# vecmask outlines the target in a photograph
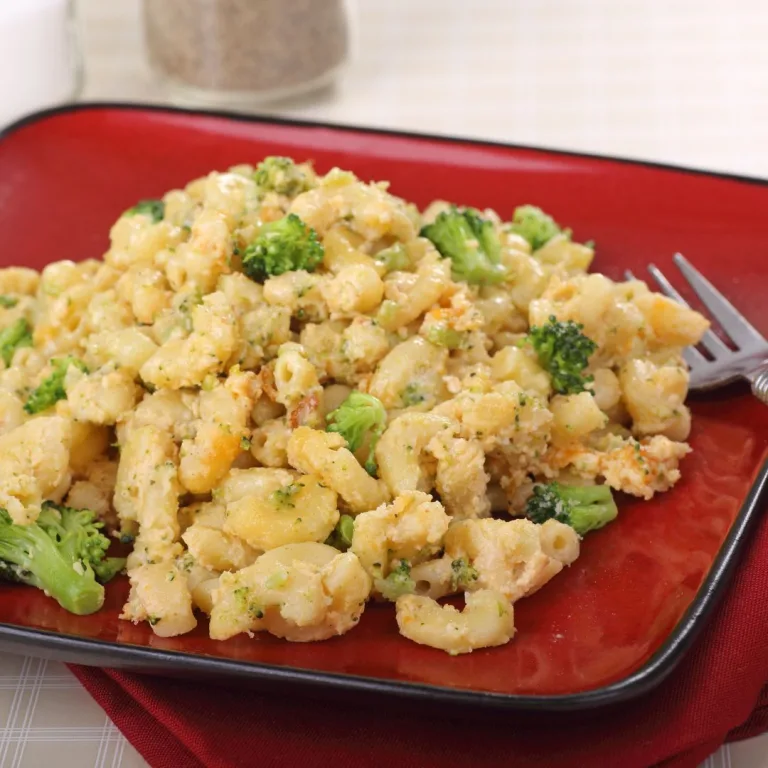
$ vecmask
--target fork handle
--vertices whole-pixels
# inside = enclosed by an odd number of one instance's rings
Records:
[[[752,393],[763,403],[768,405],[768,364],[765,364],[747,376],[751,383]]]

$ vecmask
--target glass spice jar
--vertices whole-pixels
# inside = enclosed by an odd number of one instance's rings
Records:
[[[74,100],[79,94],[82,87],[82,66],[76,25],[74,0],[0,0],[0,112],[0,127],[32,111],[59,105]]]
[[[350,48],[349,9],[345,0],[143,0],[146,43],[150,66],[176,100],[212,106],[239,107],[296,95],[328,85],[347,61]]]

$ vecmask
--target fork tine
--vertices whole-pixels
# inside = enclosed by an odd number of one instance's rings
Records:
[[[700,369],[702,365],[710,362],[694,347],[689,346],[684,348],[682,354],[688,366],[691,371]]]
[[[649,264],[648,270],[658,284],[662,292],[666,295],[684,306],[689,307],[688,303],[669,281],[660,269],[653,264]],[[700,342],[705,349],[714,357],[726,354],[732,354],[732,350],[711,330],[707,330],[704,334]]]
[[[761,335],[715,287],[678,252],[672,259],[696,292],[703,303],[736,344],[743,349],[757,344],[765,344],[765,340]]]

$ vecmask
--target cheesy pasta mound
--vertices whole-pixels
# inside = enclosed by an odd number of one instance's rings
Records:
[[[39,273],[19,266],[0,270],[0,329],[0,418],[0,503],[16,526],[33,525],[46,501],[96,512],[113,535],[134,544],[126,565],[131,588],[121,619],[148,623],[159,637],[187,633],[206,613],[212,639],[265,631],[290,641],[322,640],[352,630],[370,599],[394,602],[400,632],[411,640],[456,654],[506,643],[514,636],[513,603],[539,589],[578,557],[581,537],[617,515],[610,489],[647,499],[677,482],[690,428],[683,346],[697,343],[707,326],[705,318],[634,281],[618,283],[587,271],[594,254],[538,208],[520,205],[509,222],[496,213],[435,202],[423,212],[389,192],[387,183],[367,183],[339,168],[319,177],[310,165],[272,156],[260,164],[216,172],[126,211],[114,224],[103,260],[52,262]],[[463,594],[464,608],[438,600]]]

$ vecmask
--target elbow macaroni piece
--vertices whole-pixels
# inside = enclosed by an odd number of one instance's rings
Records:
[[[682,362],[678,364],[658,366],[651,360],[640,360],[634,359],[624,364],[619,373],[619,381],[624,402],[633,422],[633,432],[639,436],[659,434],[681,442],[687,439],[690,426],[690,414],[684,403],[688,387],[689,375]]]
[[[462,612],[450,605],[440,605],[427,596],[407,595],[399,597],[396,604],[396,615],[398,626],[402,635],[415,642],[445,651],[452,655],[470,653],[476,649],[503,645],[510,641],[515,633],[513,608],[505,596],[491,589],[484,589],[465,595],[466,605]]]
[[[25,422],[27,417],[23,408],[24,404],[20,397],[13,393],[5,390],[0,389],[0,435],[4,435],[14,430]]]
[[[259,552],[251,547],[240,538],[227,534],[223,530],[205,525],[201,522],[195,522],[184,531],[181,537],[189,552],[194,558],[197,563],[205,568],[216,571],[232,571],[241,569],[253,563],[258,556]]]
[[[473,589],[491,589],[500,592],[508,600],[513,602],[536,591],[562,570],[566,558],[560,559],[547,554],[542,547],[542,527],[524,519],[508,521],[486,519],[482,520],[466,520],[453,523],[445,537],[445,552],[453,559],[463,558],[477,570],[478,577],[468,588]],[[553,543],[549,531],[546,539],[549,552],[553,553],[558,549]]]
[[[353,515],[373,509],[388,501],[389,495],[383,482],[377,480],[370,476],[346,447],[345,439],[338,434],[322,432],[305,427],[300,427],[293,431],[289,439],[287,452],[290,465],[304,473],[317,475],[320,481],[338,494]]]
[[[268,550],[285,545],[310,541],[321,542],[328,538],[339,518],[336,492],[320,482],[319,478],[310,474],[300,476],[283,469],[254,468],[245,470],[233,470],[220,486],[216,498],[226,506],[226,519],[223,527],[224,531],[242,539],[255,549]]]
[[[329,313],[328,307],[323,297],[322,286],[327,278],[301,270],[297,270],[271,277],[264,282],[264,298],[267,303],[275,307],[287,308],[291,314],[300,319],[304,319],[314,322],[321,322],[328,319]]]
[[[580,552],[580,539],[573,528],[551,518],[542,524],[539,532],[541,548],[545,555],[560,562],[565,566],[571,565],[578,557]]]
[[[291,641],[302,642],[324,639],[345,633],[359,621],[371,588],[371,581],[352,553],[341,554],[327,545],[303,543],[279,547],[259,557],[253,565],[234,573],[221,574],[218,587],[212,591],[213,603],[210,624],[210,634],[213,639],[226,639],[240,633],[264,630]]]
[[[356,518],[350,551],[356,555],[367,572],[374,578],[386,577],[393,562],[405,560],[412,564],[428,559],[439,550],[449,525],[450,519],[440,503],[433,500],[428,494],[417,491],[406,491],[396,497],[391,504],[384,504],[374,510],[360,514]]]
[[[290,207],[290,212],[296,214],[309,226],[313,228],[322,236],[338,223],[344,221],[346,227],[368,241],[375,241],[383,237],[390,236],[405,242],[413,239],[416,235],[414,224],[408,215],[403,202],[389,194],[381,187],[375,184],[368,185],[356,181],[342,185],[322,185],[295,198]]]
[[[188,564],[184,569],[187,574],[187,584],[192,600],[193,606],[210,617],[213,607],[213,591],[219,587],[220,574],[197,564]]]
[[[22,525],[32,523],[37,519],[43,501],[50,498],[57,491],[63,496],[72,478],[68,468],[72,435],[72,426],[69,420],[59,416],[34,418],[0,437],[0,507],[6,509],[14,523]]]
[[[420,261],[414,278],[406,283],[402,283],[402,273],[394,273],[385,284],[386,301],[382,305],[376,319],[385,330],[394,331],[411,323],[436,303],[451,284],[450,260],[441,259],[432,248],[431,253]]]
[[[544,268],[538,261],[527,253],[520,250],[519,245],[515,244],[515,247],[502,249],[501,262],[507,269],[510,277],[509,281],[505,286],[505,290],[512,303],[519,313],[527,314],[534,311],[533,304],[541,296],[548,284],[548,276]],[[531,317],[530,324],[535,324]]]
[[[609,415],[613,412],[619,404],[621,397],[621,390],[618,377],[610,368],[599,368],[593,372],[593,380],[591,388],[595,402],[602,411]]]
[[[280,347],[274,369],[274,380],[276,392],[276,401],[287,408],[292,408],[308,395],[314,394],[318,396],[322,392],[315,367],[308,361],[305,350],[301,345],[293,343],[286,343]]]
[[[381,302],[384,294],[384,285],[377,271],[371,266],[364,264],[354,264],[342,268],[330,281],[323,286],[322,293],[331,312],[341,315],[372,312]]]
[[[196,627],[197,621],[193,614],[192,599],[187,581],[183,572],[180,572],[174,562],[161,562],[153,564],[145,563],[130,571],[131,592],[120,618],[137,622],[147,620],[154,633],[160,637],[171,637],[187,633]]]
[[[185,339],[174,338],[167,341],[145,362],[140,371],[143,380],[154,387],[178,389],[202,384],[206,377],[220,373],[235,349],[236,341],[236,319],[229,303],[222,291],[207,295],[192,311],[192,333]]]
[[[459,424],[458,435],[466,439],[479,441],[485,450],[489,451],[498,446],[512,450],[520,457],[543,454],[551,437],[553,415],[539,399],[526,393],[515,382],[505,382],[494,386],[494,390],[487,392],[463,391],[453,398],[439,405],[433,412],[452,419]]]
[[[165,310],[170,309],[173,295],[164,272],[151,266],[134,266],[125,271],[116,283],[116,294],[119,299],[130,307],[133,314],[138,322],[147,325],[151,324]]]
[[[386,331],[371,318],[356,317],[342,333],[341,354],[354,365],[356,371],[369,371],[374,369],[379,362],[390,350],[390,343]]]
[[[376,268],[376,262],[369,256],[358,248],[364,244],[363,238],[339,223],[327,231],[323,243],[325,252],[323,261],[323,265],[330,273],[337,274],[347,267],[359,265],[369,266]]]
[[[415,336],[398,345],[387,354],[380,363],[370,382],[369,392],[380,400],[387,409],[405,408],[413,406],[425,409],[446,398],[447,392],[443,378],[445,374],[448,351],[429,342],[419,336]]]
[[[482,518],[490,515],[491,505],[487,492],[489,477],[485,470],[485,455],[481,445],[478,441],[456,438],[443,432],[430,442],[428,448],[437,461],[435,485],[444,506],[453,519]]]
[[[251,444],[250,450],[254,458],[263,466],[275,468],[288,468],[287,446],[292,431],[282,418],[267,420],[263,425],[254,430],[250,438]]]
[[[0,293],[4,295],[10,295],[17,294],[21,295],[32,296],[37,292],[40,280],[40,275],[36,270],[23,267],[7,267],[0,270]]]
[[[87,375],[70,365],[65,381],[68,404],[73,418],[79,421],[100,425],[114,425],[132,411],[141,398],[142,390],[134,380],[134,374],[129,369],[108,367]]]
[[[411,568],[410,577],[414,583],[414,594],[429,597],[436,600],[456,592],[458,588],[455,579],[451,557],[444,556],[418,563]]]
[[[552,442],[557,445],[582,440],[591,433],[604,427],[607,422],[607,417],[599,408],[592,394],[586,391],[578,394],[568,395],[557,395],[551,401],[549,407],[553,414],[552,429]]]
[[[535,357],[526,350],[515,346],[509,346],[501,349],[493,357],[491,364],[491,374],[498,381],[512,381],[519,385],[521,389],[528,391],[540,398],[547,399],[551,394],[551,384],[549,376],[539,364]]]
[[[393,496],[412,490],[430,491],[434,483],[434,472],[430,473],[425,465],[425,451],[430,442],[439,434],[452,430],[453,426],[451,419],[430,413],[407,413],[398,417],[388,425],[376,447],[375,452],[380,474]]]
[[[586,272],[594,257],[594,249],[585,245],[573,242],[569,237],[563,234],[558,234],[541,247],[536,250],[536,260],[541,264],[547,267],[556,268],[566,274],[578,274]]]
[[[136,327],[132,327],[118,330],[97,332],[88,337],[86,344],[86,353],[85,362],[91,367],[101,367],[111,364],[131,374],[132,380],[143,365],[154,353],[157,349],[157,345],[151,338]]]
[[[192,226],[189,240],[178,245],[173,251],[167,250],[164,267],[169,283],[174,290],[199,290],[203,292],[213,291],[220,276],[231,270],[229,265],[232,253],[232,240],[226,216],[214,210],[202,210]]]
[[[196,417],[197,399],[195,395],[184,391],[174,390],[160,390],[145,396],[132,413],[117,425],[118,442],[121,446],[125,444],[133,430],[146,426],[154,426],[164,432],[171,434],[176,442],[180,442],[193,436]]]
[[[113,461],[92,459],[81,470],[81,478],[75,480],[70,488],[65,501],[66,505],[78,509],[89,509],[95,512],[97,516],[110,522],[114,522],[111,510],[117,474],[117,463]]]
[[[229,470],[242,448],[242,441],[246,438],[248,416],[253,407],[254,396],[258,394],[257,380],[253,373],[232,371],[224,383],[216,383],[211,390],[201,392],[199,398],[200,418],[196,425],[194,438],[182,442],[179,478],[183,486],[191,493],[202,494],[212,491]]]
[[[708,320],[699,313],[665,296],[658,294],[647,292],[635,297],[634,302],[652,329],[656,346],[681,347],[698,344],[710,324]]]
[[[129,439],[122,448],[115,486],[114,506],[123,521],[132,521],[139,524],[139,532],[127,565],[129,572],[140,564],[171,560],[180,554],[181,547],[178,543],[180,528],[178,519],[179,499],[181,488],[178,478],[178,450],[171,437],[154,426],[143,426],[132,432]]]

